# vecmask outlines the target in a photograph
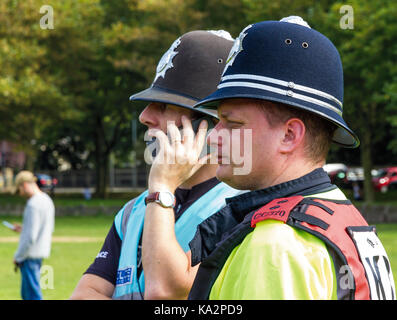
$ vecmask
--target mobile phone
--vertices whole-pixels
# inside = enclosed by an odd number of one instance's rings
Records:
[[[201,122],[201,121],[206,120],[208,124],[208,128],[207,129],[208,131],[214,128],[215,126],[214,118],[209,116],[204,116],[193,120],[192,123],[192,127],[194,132],[196,133],[198,132],[198,128]]]
[[[7,221],[3,221],[2,224],[6,227],[12,230],[16,229],[15,228],[15,226]]]
[[[214,148],[208,145],[206,141],[208,136],[213,128],[214,128],[216,124],[213,117],[208,116],[204,116],[199,118],[192,121],[192,125],[193,131],[197,134],[199,126],[201,122],[201,121],[206,120],[208,124],[207,133],[206,132],[205,143],[199,158],[201,158],[206,155],[214,151]]]

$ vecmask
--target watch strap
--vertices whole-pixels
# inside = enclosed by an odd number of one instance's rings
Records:
[[[159,200],[159,196],[160,192],[156,192],[152,193],[148,194],[148,195],[145,199],[145,205],[146,205],[151,202],[155,202]]]
[[[173,204],[170,206],[165,206],[160,200],[160,193],[162,192],[156,192],[148,194],[148,195],[145,199],[145,205],[146,205],[151,202],[155,202],[161,205],[162,207],[167,208],[174,208],[176,203],[176,199],[174,195],[170,192],[168,191],[167,193],[171,194],[173,196],[174,200]]]

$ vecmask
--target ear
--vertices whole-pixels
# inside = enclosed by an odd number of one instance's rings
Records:
[[[291,118],[284,124],[283,129],[283,134],[281,142],[279,149],[281,153],[290,153],[294,151],[299,147],[303,145],[306,129],[304,124],[301,119],[295,118]]]

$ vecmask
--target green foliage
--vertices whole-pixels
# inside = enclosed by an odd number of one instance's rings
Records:
[[[142,105],[129,103],[128,96],[148,87],[153,79],[157,62],[169,45],[183,33],[196,29],[226,29],[235,37],[247,24],[265,20],[277,20],[289,15],[300,15],[314,28],[329,37],[339,50],[343,62],[345,79],[344,117],[363,142],[359,150],[332,149],[329,160],[364,165],[367,174],[373,165],[393,164],[397,150],[397,46],[397,4],[394,0],[376,1],[351,0],[348,4],[342,1],[322,0],[317,1],[269,0],[120,0],[116,1],[94,0],[65,1],[59,0],[5,0],[0,3],[0,138],[17,142],[32,158],[37,159],[36,166],[45,169],[57,169],[62,159],[71,163],[73,168],[97,168],[99,179],[98,189],[105,190],[107,170],[110,154],[114,154],[116,163],[142,160],[145,145],[141,142],[133,144],[131,134],[131,123],[137,120]],[[52,5],[54,12],[54,29],[41,29],[39,22],[43,15],[39,12],[41,5]],[[346,4],[353,8],[354,29],[342,29],[340,23],[343,14],[339,9]],[[137,137],[141,139],[146,127],[138,125]]]
[[[49,49],[41,44],[48,36],[40,30],[38,22],[40,17],[38,8],[39,2],[30,0],[31,1],[3,1],[0,5],[0,115],[0,136],[16,142],[25,149],[28,153],[32,153],[31,141],[39,137],[44,128],[51,126],[62,118],[65,105],[68,98],[62,94],[61,89],[57,84],[58,80],[57,76],[44,67],[47,63],[46,59]]]
[[[387,157],[383,157],[396,143],[396,136],[391,134],[393,114],[397,114],[397,104],[392,101],[390,90],[395,82],[397,71],[395,64],[397,49],[396,39],[397,35],[397,22],[395,18],[397,11],[397,2],[388,0],[383,2],[371,1],[363,2],[358,0],[348,2],[353,9],[354,29],[340,29],[338,22],[341,16],[339,9],[344,3],[339,2],[334,4],[329,12],[323,14],[322,19],[324,28],[323,32],[332,39],[339,51],[343,62],[345,79],[344,116],[351,127],[358,135],[361,141],[360,151],[361,165],[364,169],[365,179],[364,188],[367,201],[374,201],[371,172],[372,166],[382,164],[393,165],[392,153],[388,153]],[[346,153],[342,149],[337,154]]]

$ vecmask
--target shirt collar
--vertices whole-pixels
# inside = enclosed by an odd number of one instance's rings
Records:
[[[191,189],[183,189],[178,187],[175,192],[175,194],[176,198],[180,200],[180,202],[184,202],[188,200],[192,199],[196,200],[219,183],[221,182],[215,177],[213,177],[192,187]]]
[[[175,192],[176,201],[176,205],[174,209],[175,213],[175,220],[177,220],[187,208],[198,199],[215,186],[221,182],[215,177],[209,179],[194,186],[190,189],[177,188]]]
[[[287,197],[293,195],[308,195],[316,193],[316,192],[332,186],[329,176],[322,168],[318,168],[299,178],[266,188],[245,193],[231,198],[227,198],[226,201],[227,205],[231,208],[234,213],[238,213],[240,215],[244,215],[277,198]]]

